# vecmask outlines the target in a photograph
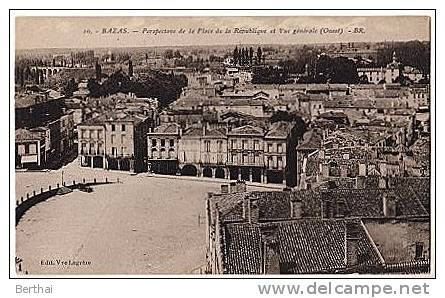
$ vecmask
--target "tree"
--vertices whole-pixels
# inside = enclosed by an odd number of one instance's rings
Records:
[[[233,52],[233,60],[235,65],[239,64],[239,51],[237,46],[236,46]]]
[[[261,47],[258,47],[257,52],[257,63],[258,65],[261,64],[262,58],[262,51]]]
[[[174,51],[170,49],[166,49],[168,50],[165,50],[164,54],[164,58],[167,59],[172,59],[174,57],[173,52]]]
[[[78,90],[78,85],[74,78],[71,78],[65,83],[62,90],[64,94],[66,97],[70,97],[73,96],[73,93]]]
[[[249,52],[249,63],[252,67],[253,63],[253,56],[254,52],[253,47],[250,47]]]

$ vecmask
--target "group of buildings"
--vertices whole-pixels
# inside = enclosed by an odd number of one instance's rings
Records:
[[[206,202],[207,214],[207,273],[237,274],[404,273],[427,273],[430,269],[430,105],[429,84],[414,84],[403,86],[394,80],[402,74],[406,75],[415,83],[422,79],[399,63],[395,56],[385,69],[357,69],[371,84],[318,84],[254,85],[245,71],[229,68],[225,74],[214,74],[207,69],[199,73],[180,68],[174,71],[187,75],[188,82],[179,99],[160,112],[157,100],[121,93],[99,98],[90,98],[86,82],[81,82],[73,96],[66,98],[51,90],[46,91],[33,87],[16,94],[16,168],[42,168],[76,150],[79,166],[113,170],[226,179],[233,182],[221,186],[221,193],[208,195]],[[282,184],[284,191],[248,192],[246,182]]]
[[[51,90],[42,90],[35,86],[23,92],[17,93],[15,97],[15,150],[16,168],[25,168],[36,169],[60,166],[63,160],[75,154],[74,140],[75,138],[73,112],[66,109],[64,105],[64,98],[59,92]]]
[[[209,193],[206,200],[207,223],[206,252],[207,261],[206,272],[210,274],[352,274],[356,273],[375,274],[427,274],[430,270],[431,247],[429,207],[429,178],[387,178],[380,182],[372,177],[359,182],[353,187],[336,186],[308,190],[282,191],[246,191],[246,184],[240,181],[222,185],[220,193]]]

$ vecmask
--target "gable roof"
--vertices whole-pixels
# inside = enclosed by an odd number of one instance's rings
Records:
[[[258,135],[263,136],[264,132],[262,128],[257,127],[250,125],[246,125],[236,128],[232,129],[229,133],[228,131],[228,135]]]
[[[174,123],[164,123],[166,124],[161,124],[161,125],[154,128],[153,132],[148,133],[149,135],[162,134],[179,134],[180,130],[180,126],[178,124]]]
[[[361,221],[354,219],[349,220],[337,219],[305,219],[299,220],[261,224],[237,223],[230,223],[223,226],[223,261],[224,273],[233,274],[263,274],[263,253],[261,249],[263,242],[262,231],[268,229],[275,229],[278,246],[280,269],[281,273],[304,274],[329,273],[336,273],[347,269],[346,259],[346,241],[347,225],[353,224],[357,230],[357,248],[359,267],[382,267],[382,261],[377,250],[365,231]]]

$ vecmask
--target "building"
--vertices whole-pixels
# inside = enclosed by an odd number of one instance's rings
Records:
[[[95,118],[89,119],[84,122],[78,126],[78,157],[80,165],[83,167],[101,168],[106,169],[107,167],[107,161],[105,149],[106,148],[105,129],[105,117],[97,117]]]
[[[245,186],[235,184],[221,186],[221,193],[209,193],[206,200],[207,228],[207,274],[344,274],[363,273],[367,274],[428,273],[430,268],[429,215],[419,198],[423,195],[413,187],[408,189],[399,184],[389,189],[368,188],[360,189],[334,189],[302,191],[261,191],[247,192]],[[389,230],[390,238],[385,232]]]
[[[179,169],[179,141],[181,134],[181,130],[179,125],[175,123],[164,123],[156,127],[151,131],[147,133],[147,143],[149,171],[160,174],[166,174],[175,175]]]
[[[390,84],[395,82],[399,77],[403,76],[409,79],[412,83],[417,83],[424,79],[424,75],[416,68],[411,66],[403,66],[397,59],[396,53],[394,51],[392,62],[385,67],[373,67],[357,68],[358,75],[361,79],[373,84],[378,84],[385,83]]]
[[[37,169],[44,168],[46,164],[47,158],[47,139],[48,135],[47,135],[46,131],[42,131],[38,129],[31,130],[23,129],[24,128],[15,130],[15,167],[18,168]]]
[[[296,153],[295,149],[297,144],[297,138],[294,124],[290,122],[285,122],[281,121],[272,124],[264,137],[264,162],[266,171],[265,176],[266,182],[273,183],[283,183],[289,186],[296,186]]]
[[[45,125],[49,122],[59,119],[64,113],[64,100],[59,92],[52,90],[48,90],[44,91],[35,86],[24,93],[16,93],[15,98],[15,125],[16,129],[23,128],[32,128]]]
[[[141,172],[147,171],[147,145],[146,136],[150,128],[153,128],[153,119],[147,116],[139,114],[131,114],[124,112],[108,114],[105,121],[105,149],[107,160],[108,169]]]
[[[247,125],[241,127],[235,128],[227,133],[228,145],[228,155],[227,166],[229,170],[229,178],[232,180],[241,180],[259,182],[266,182],[266,175],[264,167],[264,136],[265,132],[263,128]]]
[[[227,160],[227,137],[225,129],[211,129],[208,124],[202,124],[204,125],[192,127],[184,131],[179,142],[179,158],[182,175],[191,176],[228,179],[228,172],[226,168]]]
[[[78,126],[78,146],[79,154],[78,158],[81,166],[137,172],[142,172],[147,171],[147,147],[146,134],[153,125],[153,119],[147,116],[139,114],[132,114],[121,111],[119,112],[113,112],[89,119]]]

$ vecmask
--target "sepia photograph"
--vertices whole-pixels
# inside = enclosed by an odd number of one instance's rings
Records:
[[[202,277],[211,275],[226,276],[292,275],[297,276],[370,276],[374,278],[400,276],[422,278],[435,276],[435,236],[431,218],[436,214],[431,183],[432,153],[431,113],[435,113],[431,90],[431,18],[427,15],[378,15],[358,15],[192,16],[83,15],[74,11],[72,15],[18,16],[12,19],[14,38],[11,43],[13,96],[10,100],[15,143],[9,144],[16,163],[11,165],[16,194],[10,200],[15,213],[15,233],[11,255],[15,260],[14,274],[20,277],[129,275]]]

